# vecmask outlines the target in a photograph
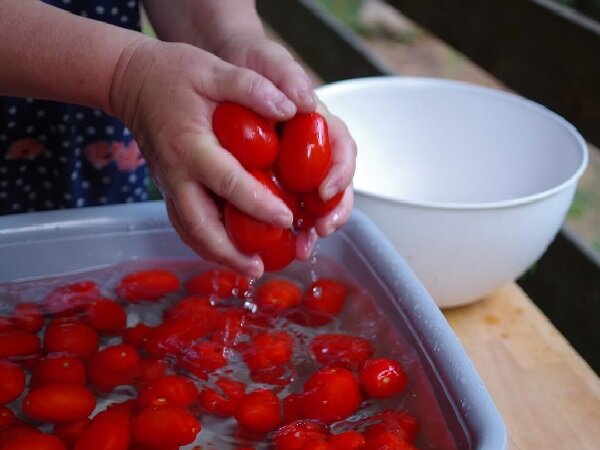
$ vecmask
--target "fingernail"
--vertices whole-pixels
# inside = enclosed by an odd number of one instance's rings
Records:
[[[253,278],[259,278],[262,276],[263,272],[263,265],[262,261],[259,256],[255,256],[253,257],[252,257],[250,262],[247,267],[246,270],[247,275]]]
[[[296,107],[294,103],[285,97],[282,96],[281,99],[276,99],[274,102],[274,106],[277,113],[281,116],[286,117],[294,115],[296,112]]]
[[[322,192],[322,200],[327,201],[334,197],[337,194],[338,190],[334,183],[331,183],[326,186],[325,187]]]
[[[339,228],[340,214],[336,212],[332,216],[328,224],[327,223],[326,231],[327,235],[329,235],[336,231]]]
[[[275,224],[283,228],[290,228],[293,222],[293,215],[288,211],[285,212],[280,214],[276,217]]]
[[[300,90],[296,92],[296,96],[299,101],[303,104],[313,107],[317,104],[317,99],[315,93],[311,90]]]

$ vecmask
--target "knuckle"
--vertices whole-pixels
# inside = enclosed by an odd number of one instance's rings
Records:
[[[239,178],[236,170],[232,169],[227,169],[222,175],[219,181],[218,190],[218,194],[222,197],[228,199],[234,196],[235,192],[236,193],[239,182]]]

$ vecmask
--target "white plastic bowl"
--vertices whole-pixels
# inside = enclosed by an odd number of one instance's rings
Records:
[[[354,180],[357,206],[375,221],[409,263],[440,307],[449,307],[474,302],[519,276],[541,256],[557,233],[572,201],[576,185],[587,164],[587,148],[581,136],[572,125],[540,105],[511,94],[454,81],[418,78],[377,77],[344,81],[319,88],[317,94],[331,111],[345,121],[358,146],[357,170]]]

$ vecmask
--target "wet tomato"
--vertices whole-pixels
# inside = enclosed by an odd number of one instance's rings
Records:
[[[285,422],[287,423],[299,420],[306,418],[305,417],[303,409],[303,400],[302,395],[296,393],[292,393],[283,399],[282,403]]]
[[[317,217],[321,217],[326,215],[339,205],[344,195],[344,191],[339,192],[330,199],[326,201],[322,200],[317,190],[313,190],[301,196],[301,203],[303,208],[305,208],[308,212]]]
[[[226,378],[221,377],[216,381],[214,389],[208,387],[202,390],[200,394],[199,403],[202,409],[208,413],[224,417],[233,416],[240,400],[245,396],[246,384]]]
[[[40,433],[29,432],[9,440],[9,441],[0,448],[4,450],[66,450],[66,448],[62,441],[56,436]]]
[[[60,423],[54,425],[53,430],[54,434],[61,439],[62,442],[69,448],[73,448],[79,438],[83,433],[89,426],[91,422],[88,418],[73,421]]]
[[[188,294],[199,296],[214,296],[221,299],[225,299],[233,296],[242,297],[244,292],[248,289],[248,278],[244,276],[239,275],[235,272],[227,269],[212,269],[199,274],[189,279],[185,284],[185,289]]]
[[[169,368],[169,364],[165,361],[159,359],[151,358],[144,358],[140,360],[140,370],[138,380],[143,384],[147,383],[161,377],[166,375]]]
[[[91,357],[88,368],[88,373],[90,382],[102,390],[111,390],[115,387],[121,385],[131,384],[135,377],[139,376],[140,366],[140,357],[136,349],[128,345],[122,344],[105,348]]]
[[[11,318],[12,322],[19,328],[28,332],[35,333],[43,327],[45,321],[43,312],[39,305],[35,303],[20,303],[14,307]]]
[[[189,379],[183,376],[177,375],[170,375],[160,377],[150,382],[138,392],[138,406],[142,408],[152,406],[173,406],[185,408],[190,406],[195,403],[198,397],[198,390],[193,382]]]
[[[83,307],[94,299],[100,297],[100,292],[97,285],[92,281],[83,281],[79,282],[57,287],[50,292],[44,299],[42,303],[42,307],[46,313],[58,316],[72,315],[81,311]]]
[[[85,322],[101,333],[113,334],[118,332],[126,327],[126,314],[124,308],[115,301],[108,299],[95,299],[84,308],[84,318]]]
[[[44,349],[49,353],[62,353],[74,356],[89,356],[93,354],[97,351],[99,343],[99,338],[97,332],[89,326],[80,322],[63,322],[54,320],[48,326],[44,338]]]
[[[294,341],[293,337],[285,331],[274,331],[270,332],[264,332],[257,335],[253,338],[249,345],[241,348],[244,361],[251,371],[258,371],[281,365],[287,363],[291,359],[293,351]]]
[[[59,383],[72,384],[83,386],[86,382],[86,370],[85,366],[81,360],[75,357],[67,356],[50,356],[41,360],[37,366],[33,370],[30,382],[30,386],[34,388],[49,384]]]
[[[283,228],[275,226],[257,219],[240,210],[228,202],[224,209],[224,221],[226,229],[230,238],[235,245],[242,253],[253,254],[267,249],[278,241],[282,234]]]
[[[326,441],[328,434],[327,428],[321,424],[314,422],[305,420],[301,420],[286,424],[277,430],[274,437],[275,450],[300,450],[304,448],[307,443],[314,441]]]
[[[350,430],[338,434],[330,435],[328,441],[335,449],[344,450],[360,450],[365,443],[365,438],[362,433],[354,430]]]
[[[30,418],[34,420],[50,422],[66,422],[86,418],[93,410],[96,404],[96,399],[90,391],[81,386],[65,384],[52,384],[33,389],[23,398],[22,408],[24,413]]]
[[[404,440],[396,434],[391,432],[382,432],[372,437],[368,438],[365,444],[360,450],[417,450],[414,446]]]
[[[6,360],[0,360],[0,405],[12,402],[14,400],[20,396],[25,387],[25,371],[18,365]]]
[[[219,311],[216,307],[212,305],[211,300],[207,297],[188,297],[181,300],[172,307],[167,310],[164,315],[165,319],[176,319],[183,316],[188,316],[193,318],[197,327],[200,327],[205,330],[207,334],[215,329],[220,315]]]
[[[278,398],[272,391],[264,389],[259,389],[247,395],[240,400],[236,409],[235,418],[240,426],[248,430],[259,433],[266,433],[275,429],[281,424],[281,406]]]
[[[212,341],[198,341],[189,348],[182,352],[179,358],[180,365],[193,374],[200,378],[205,378],[210,373],[227,365],[227,357],[225,351],[225,347],[220,343]]]
[[[400,411],[384,410],[374,414],[366,419],[366,423],[370,424],[364,428],[364,434],[368,439],[382,432],[390,432],[400,436],[405,442],[414,442],[419,431],[419,424],[417,419],[406,411]]]
[[[303,303],[303,312],[291,316],[291,319],[301,324],[309,326],[319,326],[324,325],[332,321],[342,310],[345,304],[347,290],[345,286],[337,280],[328,278],[323,278],[314,282],[307,288],[305,299]]]
[[[40,343],[39,338],[35,335],[26,331],[14,330],[10,331],[8,330],[0,333],[0,359],[16,357],[27,357],[36,354],[40,349]]]
[[[262,260],[265,271],[276,271],[282,269],[291,263],[296,258],[296,235],[289,229],[284,229],[279,239],[269,247],[261,251],[259,254]]]
[[[128,425],[119,420],[114,420],[110,418],[102,420],[93,420],[92,422],[78,438],[75,445],[74,450],[128,450],[130,442],[130,431]]]
[[[144,349],[154,356],[159,358],[180,353],[191,347],[193,341],[206,336],[210,330],[204,327],[199,326],[194,317],[188,316],[179,316],[164,321],[163,323],[149,331],[145,338]]]
[[[295,192],[307,192],[315,189],[321,184],[330,168],[332,159],[327,124],[324,118],[316,112],[308,114],[299,114],[284,124],[280,146],[280,150],[277,160],[277,174],[283,185]]]
[[[303,294],[298,285],[288,280],[279,278],[266,281],[257,288],[255,295],[255,303],[261,311],[272,313],[281,313],[300,304],[302,300]]]
[[[134,416],[132,424],[132,433],[135,440],[139,443],[150,448],[161,448],[172,446],[182,446],[190,443],[194,441],[201,428],[199,421],[189,412],[183,408],[168,406],[163,407],[152,407],[144,408]]]
[[[340,368],[331,368],[327,369],[322,369],[314,373],[306,382],[304,386],[303,405],[303,410],[306,416],[309,418],[321,421],[325,423],[330,423],[344,419],[355,413],[359,408],[361,401],[360,387],[353,373],[346,369]]]
[[[13,412],[13,411],[5,406],[0,406],[0,432],[14,425],[17,421]]]
[[[149,301],[156,301],[171,293],[177,292],[180,287],[179,279],[172,273],[166,270],[153,269],[155,270],[142,270],[131,273],[122,278],[116,288],[117,295],[121,298],[132,302]]]
[[[123,343],[130,345],[134,347],[139,347],[144,346],[147,339],[148,334],[151,332],[152,328],[142,323],[140,323],[134,326],[124,329],[121,334]]]
[[[372,356],[373,350],[369,341],[363,338],[355,336],[340,334],[323,334],[315,337],[312,341],[310,347],[311,351],[318,362],[324,366],[342,367],[353,370],[358,369],[362,363]]]
[[[231,152],[238,161],[247,169],[262,169],[270,167],[276,159],[278,150],[278,138],[273,123],[241,105],[225,102],[216,107],[212,120],[213,130],[221,146]]]
[[[387,398],[395,395],[403,391],[407,383],[407,378],[399,362],[391,359],[384,358],[367,360],[363,365],[358,376],[364,390],[369,397],[376,398]]]
[[[314,441],[314,440],[305,444],[302,448],[302,450],[337,450],[334,446],[329,443],[325,441]]]

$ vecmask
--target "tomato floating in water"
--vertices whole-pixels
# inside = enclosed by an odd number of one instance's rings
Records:
[[[314,441],[325,441],[328,435],[327,428],[321,424],[315,422],[304,420],[300,420],[285,425],[277,430],[274,436],[275,450],[302,450],[307,443]]]
[[[113,334],[118,332],[126,327],[126,313],[123,307],[113,300],[100,298],[94,300],[84,308],[84,321],[100,333]]]
[[[61,353],[76,356],[90,356],[97,351],[99,343],[99,338],[97,332],[89,326],[80,322],[63,322],[55,320],[48,325],[44,338],[44,349],[49,353]]]
[[[310,349],[316,360],[324,366],[333,367],[341,367],[353,370],[358,369],[362,363],[372,356],[373,349],[369,341],[361,337],[342,334],[324,334],[316,336],[311,342]]]
[[[18,398],[24,390],[26,377],[24,370],[18,365],[6,360],[0,360],[0,405],[9,403]]]
[[[167,375],[155,379],[150,382],[138,392],[138,398],[137,402],[138,406],[142,408],[152,406],[167,406],[167,405],[185,408],[189,407],[197,401],[199,393],[194,383],[189,379],[183,376],[177,375]]]
[[[94,355],[90,360],[88,371],[90,382],[102,390],[111,390],[117,386],[131,384],[135,377],[139,376],[140,366],[140,356],[135,348],[125,344],[121,344],[105,348]]]
[[[295,283],[285,279],[275,278],[261,284],[256,290],[254,302],[261,311],[278,314],[283,312],[300,304],[302,300],[303,294],[299,286]]]
[[[259,389],[244,396],[239,402],[235,414],[235,418],[240,425],[248,430],[259,433],[266,433],[276,429],[281,423],[281,406],[278,398],[272,391],[265,389]]]
[[[11,317],[12,322],[19,328],[32,333],[36,333],[43,327],[45,320],[41,307],[35,303],[21,303],[16,305],[15,304]]]
[[[123,277],[116,288],[117,295],[121,298],[132,302],[149,301],[158,301],[166,295],[178,291],[180,287],[179,279],[172,273],[166,270],[152,269],[154,270],[142,270],[131,273]]]
[[[359,374],[359,378],[363,388],[367,395],[372,398],[387,398],[396,395],[403,391],[407,383],[407,378],[399,362],[391,359],[383,358],[367,360],[363,365]]]
[[[191,443],[195,440],[197,435],[201,430],[201,425],[194,415],[182,408],[170,406],[152,407],[144,408],[134,416],[131,429],[134,439],[139,443],[150,448],[161,448],[175,446],[182,446]]]
[[[212,269],[201,273],[189,279],[185,284],[185,289],[188,294],[198,296],[214,296],[221,299],[225,299],[234,296],[242,297],[244,293],[249,287],[249,281],[247,277],[240,275],[233,271],[228,269]]]
[[[86,387],[69,384],[51,384],[37,388],[31,389],[23,400],[22,407],[24,413],[30,418],[34,420],[50,422],[66,422],[86,418],[93,411],[96,404],[96,398]]]
[[[6,444],[2,445],[1,450],[7,450],[67,450],[64,444],[57,436],[40,433],[29,432],[9,440]]]
[[[70,356],[62,356],[58,355],[44,358],[39,363],[33,370],[30,382],[30,386],[34,388],[49,384],[59,383],[72,384],[83,386],[86,382],[86,368],[82,361],[78,358]]]

